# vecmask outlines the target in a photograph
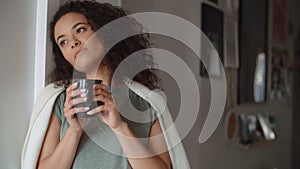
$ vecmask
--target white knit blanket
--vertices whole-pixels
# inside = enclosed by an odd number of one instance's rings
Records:
[[[54,103],[57,97],[64,89],[61,87],[55,88],[53,83],[45,87],[39,96],[33,110],[28,131],[26,137],[22,151],[21,164],[21,169],[35,169],[36,167],[41,148],[48,125]],[[173,169],[191,169],[184,149],[179,137],[178,133],[166,104],[164,96],[161,91],[152,91],[138,82],[128,80],[124,82],[128,87],[138,95],[148,101],[153,108],[159,113],[159,120],[162,130],[168,132],[164,132],[164,137],[165,137],[172,163]]]

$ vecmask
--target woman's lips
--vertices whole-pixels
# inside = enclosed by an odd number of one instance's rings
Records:
[[[85,48],[83,49],[78,50],[75,54],[74,57],[76,60],[80,54],[84,51],[88,49]]]

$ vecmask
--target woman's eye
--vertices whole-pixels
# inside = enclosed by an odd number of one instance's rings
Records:
[[[61,45],[62,47],[66,45],[67,43],[67,41],[66,40],[62,40],[60,43],[60,47]]]
[[[85,30],[85,28],[80,28],[76,30],[76,34],[77,32],[78,34],[84,32]]]

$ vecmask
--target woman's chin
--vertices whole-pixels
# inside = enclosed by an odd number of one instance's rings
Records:
[[[76,64],[75,67],[76,70],[83,73],[88,74],[98,73],[97,72],[98,68],[98,64]]]

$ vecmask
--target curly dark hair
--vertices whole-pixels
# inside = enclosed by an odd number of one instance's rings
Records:
[[[55,82],[58,86],[59,85],[67,86],[72,78],[74,78],[74,73],[77,77],[86,77],[83,73],[76,71],[73,67],[64,57],[60,49],[55,40],[54,33],[54,29],[57,22],[60,18],[70,12],[79,13],[85,16],[92,28],[95,32],[105,25],[117,19],[128,15],[128,12],[119,7],[106,3],[101,3],[94,1],[82,1],[78,0],[76,1],[68,1],[58,9],[52,20],[50,24],[50,36],[52,44],[54,57],[55,67],[53,71],[50,76],[51,78],[51,82]],[[134,18],[130,18],[130,28],[142,33],[126,38],[119,42],[110,49],[105,56],[103,60],[106,66],[110,69],[111,73],[114,73],[119,64],[128,56],[134,52],[149,48],[151,45],[149,39],[149,34],[143,32],[142,34],[143,28]],[[146,64],[147,69],[144,70],[135,75],[133,79],[134,80],[143,84],[149,88],[152,89],[158,88],[158,83],[159,79],[157,75],[156,70],[152,67],[154,66],[152,54],[145,52],[141,54],[138,60],[135,64]],[[128,68],[126,68],[126,72],[131,72],[128,70],[131,66]]]

